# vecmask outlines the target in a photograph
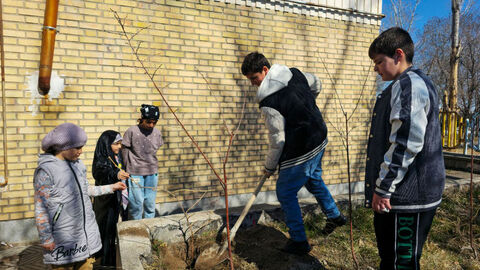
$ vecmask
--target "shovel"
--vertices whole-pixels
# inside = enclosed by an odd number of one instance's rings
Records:
[[[197,260],[197,265],[203,265],[209,263],[213,265],[217,265],[226,259],[225,252],[228,246],[228,241],[226,238],[224,242],[221,246],[219,245],[213,246],[203,251],[199,256]],[[268,177],[263,175],[259,182],[257,187],[250,199],[245,206],[241,214],[233,227],[230,231],[230,241],[233,241],[237,231],[252,205],[261,189],[264,183]],[[224,232],[227,231],[225,227]]]

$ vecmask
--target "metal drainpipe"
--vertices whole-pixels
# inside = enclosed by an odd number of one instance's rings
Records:
[[[38,85],[39,89],[39,93],[43,95],[47,95],[50,89],[50,82],[54,52],[55,38],[57,32],[57,22],[58,8],[59,0],[47,0],[46,3],[42,36],[41,56],[40,60],[39,77]]]
[[[5,82],[4,47],[3,24],[3,4],[2,0],[0,0],[0,54],[1,74],[2,106],[2,110],[3,132],[3,142],[4,164],[4,180],[0,183],[0,187],[6,186],[8,183],[8,170],[7,147],[7,131],[6,124],[7,126],[6,117],[6,101],[5,86]]]

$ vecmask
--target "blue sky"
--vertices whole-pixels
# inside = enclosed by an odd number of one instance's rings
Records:
[[[422,29],[424,24],[432,17],[448,17],[451,12],[451,0],[421,0],[417,9],[415,18],[414,23],[415,29]]]
[[[448,17],[451,12],[451,0],[421,0],[417,8],[415,17],[412,29],[418,30],[422,30],[426,22],[430,19],[434,17]],[[382,13],[387,15],[390,14],[391,6],[391,0],[382,0]],[[480,8],[480,0],[475,0],[475,8]],[[415,2],[415,0],[402,0],[405,2]],[[474,0],[464,0],[464,2],[469,1],[474,1]],[[416,33],[412,33],[414,37]]]

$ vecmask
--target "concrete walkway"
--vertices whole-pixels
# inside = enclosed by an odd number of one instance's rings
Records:
[[[46,266],[42,263],[42,248],[36,244],[23,244],[15,243],[11,244],[2,242],[0,245],[0,269],[5,270],[14,270],[18,269],[31,270],[39,270],[50,269]],[[447,177],[446,186],[447,188],[456,186],[456,187],[469,184],[470,180],[470,175],[468,172],[447,170]],[[341,204],[348,201],[348,195],[341,195],[334,198]],[[363,197],[362,194],[355,194],[354,199],[357,202],[361,202]],[[480,175],[474,174],[474,183],[480,183]]]

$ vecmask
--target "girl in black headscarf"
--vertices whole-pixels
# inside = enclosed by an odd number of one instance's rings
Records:
[[[96,145],[92,167],[92,171],[96,186],[111,184],[121,181],[123,182],[129,178],[129,174],[122,169],[122,164],[120,152],[122,139],[120,133],[112,130],[108,130],[103,132],[98,140]],[[102,248],[97,255],[101,257],[101,266],[115,266],[116,260],[115,240],[116,234],[116,225],[118,221],[119,214],[123,214],[126,209],[126,201],[122,199],[122,191],[117,190],[112,194],[103,196],[101,199],[95,199],[93,205],[102,240]]]

